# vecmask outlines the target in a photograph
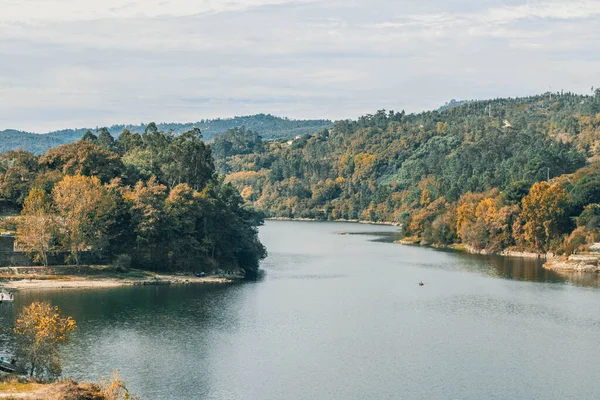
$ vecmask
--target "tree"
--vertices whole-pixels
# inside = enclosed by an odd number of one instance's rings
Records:
[[[54,239],[56,235],[56,218],[52,211],[50,199],[44,191],[33,187],[25,201],[17,227],[17,241],[18,247],[22,249],[36,262],[41,262],[44,266],[48,266],[48,255],[54,248]]]
[[[165,216],[164,203],[167,196],[166,187],[158,183],[154,176],[147,183],[139,181],[132,190],[126,193],[126,199],[131,205],[131,227],[136,238],[136,242],[138,250],[144,246],[152,247],[151,245],[156,243],[160,239],[160,235],[165,223]]]
[[[48,376],[52,377],[60,375],[62,369],[59,350],[60,346],[69,342],[71,332],[76,329],[76,322],[70,317],[62,317],[58,308],[47,302],[34,302],[29,307],[25,306],[17,318],[14,330],[17,340],[17,354],[20,366],[28,371],[29,375]]]
[[[38,163],[39,157],[31,153],[21,150],[11,151],[4,154],[0,154],[0,197],[15,205],[21,205],[27,196],[34,181],[41,168]]]
[[[503,195],[506,202],[510,204],[519,204],[523,198],[528,194],[530,186],[529,182],[523,181],[516,181],[510,183],[503,192]]]
[[[551,185],[546,182],[539,182],[533,185],[528,195],[522,199],[522,210],[521,217],[524,221],[523,233],[525,241],[529,243],[535,249],[541,251],[546,251],[550,241],[566,230],[568,218],[566,213],[567,205],[567,194],[564,188],[557,184]]]
[[[103,148],[107,150],[111,150],[113,146],[114,142],[114,139],[107,128],[103,127],[101,129],[96,141],[96,144]]]
[[[75,176],[67,176],[54,187],[52,194],[60,226],[59,237],[63,248],[69,251],[74,262],[79,265],[81,251],[101,250],[107,243],[109,238],[108,234],[111,227],[114,223],[113,212],[116,206],[116,201],[112,194],[101,184],[99,178],[77,175]]]
[[[590,231],[596,229],[600,228],[600,204],[595,203],[586,205],[583,211],[577,219],[577,227],[583,227]]]
[[[104,183],[108,182],[114,178],[122,175],[124,168],[123,164],[118,155],[95,144],[88,141],[81,141],[57,147],[48,151],[40,160],[40,164],[49,168],[59,170],[65,175],[77,175],[94,176],[99,178]]]
[[[131,133],[128,129],[124,129],[120,135],[115,143],[115,146],[120,154],[124,154],[133,149],[142,146],[143,142],[141,136],[137,133]]]
[[[205,249],[201,243],[202,236],[197,227],[197,223],[201,216],[200,197],[199,193],[190,188],[188,184],[178,184],[170,193],[166,201],[166,215],[168,219],[168,235],[169,260],[170,264],[173,269],[185,269],[189,270],[198,266],[200,263],[202,255]]]
[[[94,143],[95,143],[98,138],[97,136],[93,134],[90,130],[87,130],[83,136],[81,138],[82,141],[88,141]]]
[[[121,379],[118,370],[115,370],[110,378],[102,378],[99,383],[100,390],[106,400],[139,400],[138,396],[130,393],[125,382]]]

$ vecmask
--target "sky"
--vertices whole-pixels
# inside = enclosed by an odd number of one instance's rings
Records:
[[[201,119],[267,113],[294,118],[350,119],[382,109],[412,112],[436,108],[452,99],[479,99],[520,96],[562,90],[589,94],[591,86],[600,86],[600,0],[367,0],[0,0],[0,128],[45,132],[57,129],[146,122],[193,122]]]

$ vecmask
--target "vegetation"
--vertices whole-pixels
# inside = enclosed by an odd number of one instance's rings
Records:
[[[170,132],[176,135],[195,129],[199,129],[203,132],[205,139],[209,140],[231,128],[245,126],[249,129],[260,132],[264,138],[292,138],[296,136],[315,132],[331,126],[332,122],[328,120],[292,120],[271,115],[258,114],[250,116],[242,116],[225,119],[203,120],[192,123],[164,123],[158,124],[158,129],[166,132]],[[142,134],[150,124],[141,124],[137,125],[116,125],[98,130],[94,133],[89,129],[70,129],[57,131],[44,134],[37,134],[14,130],[8,130],[0,131],[0,153],[20,149],[37,154],[42,154],[55,147],[77,141],[81,138],[99,138],[101,142],[111,142],[125,130],[134,133]]]
[[[39,156],[20,150],[0,154],[0,199],[6,206],[21,209],[21,216],[17,221],[17,245],[38,262],[47,265],[49,253],[66,252],[73,263],[80,264],[84,254],[101,255],[118,263],[130,259],[133,267],[159,271],[240,270],[249,278],[256,275],[260,259],[265,257],[265,249],[258,240],[256,226],[262,222],[260,215],[247,207],[235,188],[224,182],[215,171],[210,147],[203,142],[200,132],[196,129],[177,135],[160,131],[155,124],[149,124],[142,135],[125,130],[115,141],[105,130],[98,135],[86,135],[85,139],[49,150],[45,155]]]
[[[99,383],[91,382],[83,382],[79,383],[72,379],[62,379],[51,381],[45,381],[35,378],[25,378],[13,375],[0,375],[0,397],[11,399],[20,398],[28,398],[50,400],[135,400],[140,398],[130,393],[125,383],[120,378],[116,370],[110,378],[102,378]]]
[[[301,218],[389,221],[401,223],[405,234],[423,242],[442,245],[460,242],[480,250],[497,251],[507,248],[516,248],[524,250],[570,252],[599,236],[596,212],[600,203],[600,89],[589,95],[555,93],[523,98],[451,103],[439,110],[407,115],[403,112],[382,111],[353,120],[336,121],[332,128],[287,141],[277,140],[258,142],[254,133],[238,131],[226,134],[220,140],[226,143],[215,162],[220,171],[227,174],[226,180],[238,188],[245,199],[269,216]]]
[[[17,339],[18,348],[17,353],[20,368],[27,370],[30,376],[42,376],[55,377],[60,375],[62,369],[59,351],[59,347],[69,341],[69,335],[76,327],[75,321],[70,317],[61,317],[58,307],[53,307],[47,302],[38,303],[34,302],[28,307],[24,307],[17,319],[14,329]]]

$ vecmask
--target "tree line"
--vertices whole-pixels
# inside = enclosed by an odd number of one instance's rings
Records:
[[[216,173],[210,146],[204,143],[198,128],[178,135],[161,131],[151,122],[142,135],[125,130],[115,140],[105,127],[96,135],[88,131],[80,141],[51,149],[41,156],[20,150],[0,154],[0,200],[6,204],[22,211],[16,221],[17,244],[39,263],[47,264],[49,254],[66,251],[71,262],[79,264],[83,253],[97,253],[141,268],[164,271],[190,271],[240,268],[249,277],[256,275],[259,262],[267,253],[257,237],[257,227],[262,221],[261,216],[248,206],[235,188]]]

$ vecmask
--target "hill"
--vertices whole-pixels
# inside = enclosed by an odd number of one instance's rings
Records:
[[[227,180],[237,186],[244,197],[270,216],[325,219],[357,219],[403,223],[405,234],[430,243],[446,244],[460,242],[482,249],[495,250],[513,246],[541,251],[561,249],[565,237],[575,230],[575,221],[590,204],[600,203],[600,163],[596,162],[600,155],[600,90],[591,96],[566,93],[468,102],[444,109],[414,114],[381,111],[352,120],[338,121],[329,129],[289,141],[276,141],[256,146],[252,139],[253,149],[227,154],[216,159],[220,171],[228,174]],[[595,208],[586,218],[596,225]]]
[[[244,126],[249,129],[256,132],[266,139],[281,138],[292,138],[296,136],[315,132],[331,126],[332,122],[328,120],[295,120],[278,117],[268,114],[259,114],[250,116],[241,116],[225,119],[202,120],[194,123],[163,123],[157,124],[158,130],[180,134],[199,127],[205,141],[210,141],[215,136],[224,132],[231,128]],[[38,154],[44,154],[48,149],[79,140],[88,130],[94,131],[97,129],[82,128],[80,129],[67,129],[41,134],[37,134],[15,130],[8,130],[0,131],[0,153],[10,150],[22,149]],[[116,138],[126,128],[133,133],[143,133],[148,124],[140,124],[138,125],[114,125],[106,129]]]

